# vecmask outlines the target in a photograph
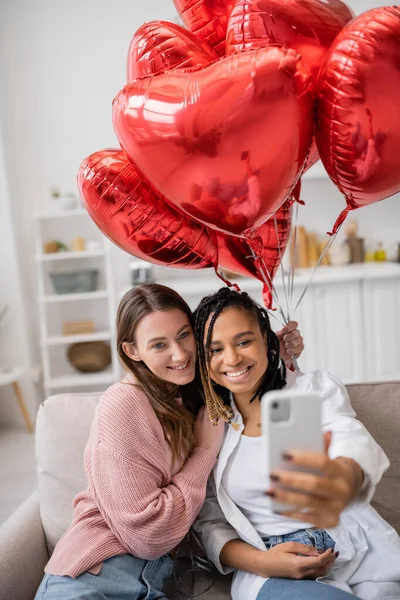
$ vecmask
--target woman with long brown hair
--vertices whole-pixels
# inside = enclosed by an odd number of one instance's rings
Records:
[[[162,285],[150,284],[128,291],[120,302],[117,318],[117,344],[119,356],[126,370],[126,377],[106,390],[97,408],[84,458],[84,463],[88,481],[87,489],[75,498],[72,524],[58,543],[45,571],[45,575],[37,594],[37,600],[57,600],[77,598],[132,600],[165,598],[162,585],[171,572],[172,564],[169,552],[178,545],[188,532],[205,499],[207,480],[215,463],[222,441],[224,424],[212,425],[204,408],[196,373],[196,345],[193,330],[193,316],[187,304],[176,292]],[[286,330],[286,343],[291,352],[302,351],[302,340],[292,323]]]
[[[192,326],[192,313],[186,303],[174,290],[155,284],[129,290],[120,302],[117,317],[117,344],[119,356],[126,369],[126,377],[106,390],[97,408],[84,458],[88,487],[75,498],[72,524],[58,543],[45,571],[45,575],[37,594],[37,599],[96,598],[127,598],[131,600],[165,598],[162,590],[164,581],[171,573],[172,561],[168,553],[184,539],[204,500],[207,480],[215,463],[222,439],[222,424],[214,428],[203,409],[199,411],[202,400],[195,383],[196,363],[196,347]]]

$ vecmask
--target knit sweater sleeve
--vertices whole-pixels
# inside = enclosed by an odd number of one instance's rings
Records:
[[[93,495],[104,520],[117,538],[130,554],[148,560],[156,559],[172,550],[185,536],[197,515],[205,499],[207,479],[216,461],[215,455],[203,448],[195,448],[178,473],[171,477],[169,459],[161,426],[144,393],[127,393],[114,386],[108,393],[117,396],[99,406],[98,419],[98,437],[90,455],[89,469]]]

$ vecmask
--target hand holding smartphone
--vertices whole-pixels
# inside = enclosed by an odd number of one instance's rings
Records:
[[[270,472],[276,469],[316,473],[310,469],[300,468],[284,460],[282,455],[290,449],[321,453],[324,453],[324,441],[322,429],[322,405],[323,397],[315,392],[306,392],[288,389],[268,392],[262,397],[262,430],[264,441],[264,449],[267,459],[267,471],[266,475],[267,487],[270,483],[269,478]],[[293,507],[287,504],[280,503],[269,497],[271,511],[276,512],[290,511]]]

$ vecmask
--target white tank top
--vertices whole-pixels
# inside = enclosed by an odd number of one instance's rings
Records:
[[[254,527],[261,537],[291,533],[298,530],[311,527],[310,523],[304,523],[283,517],[272,512],[268,507],[268,497],[264,494],[271,486],[265,457],[262,437],[252,437],[241,435],[240,440],[234,451],[230,456],[222,477],[222,485],[229,496],[240,509]]]

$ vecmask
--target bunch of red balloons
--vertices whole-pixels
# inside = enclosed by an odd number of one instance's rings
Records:
[[[128,52],[127,84],[113,101],[113,123],[121,148],[95,152],[83,162],[78,176],[79,186],[90,215],[106,235],[127,252],[157,264],[187,268],[221,267],[265,280],[265,270],[272,280],[289,239],[292,203],[299,199],[300,177],[320,156],[330,177],[345,196],[347,207],[335,225],[336,230],[349,210],[384,199],[400,190],[400,7],[375,8],[356,18],[342,0],[173,0],[186,28],[160,20],[145,24],[136,32]]]

